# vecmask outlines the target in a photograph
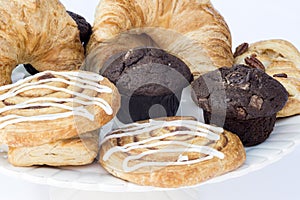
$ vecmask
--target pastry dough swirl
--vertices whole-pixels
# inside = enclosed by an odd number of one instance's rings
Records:
[[[200,123],[189,117],[172,117],[140,122],[128,125],[114,131],[105,136],[101,143],[100,152],[100,163],[106,170],[115,176],[138,184],[162,187],[179,187],[197,184],[210,178],[230,171],[241,165],[245,159],[245,151],[238,137],[220,128]]]
[[[66,139],[70,137],[74,137],[78,134],[94,130],[100,127],[113,118],[119,107],[119,95],[117,89],[105,78],[97,74],[88,72],[80,71],[59,72],[51,71],[45,71],[17,82],[13,84],[0,87],[0,126],[0,142],[6,143],[10,146],[26,146],[37,145],[61,139]]]

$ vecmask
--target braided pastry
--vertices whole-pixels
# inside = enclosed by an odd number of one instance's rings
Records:
[[[250,57],[254,55],[256,58],[258,60],[264,65],[266,73],[273,77],[277,80],[285,87],[289,94],[288,101],[285,106],[277,115],[277,117],[286,117],[298,114],[300,114],[300,52],[289,42],[284,40],[274,39],[272,40],[267,40],[254,43],[249,46],[249,48],[245,49],[244,52],[240,52],[235,59],[235,64],[241,63],[245,63],[245,59]]]
[[[191,71],[195,77],[208,71],[214,70],[215,67],[230,66],[233,64],[233,58],[231,50],[231,35],[228,27],[222,16],[215,10],[209,0],[130,0],[126,1],[122,0],[102,0],[97,7],[91,40],[88,45],[88,50],[91,59],[94,58],[94,62],[88,60],[93,64],[87,64],[88,70],[98,72],[108,58],[115,54],[139,47],[156,47],[164,50],[180,58],[190,67]]]
[[[127,125],[108,134],[101,143],[100,152],[100,163],[108,172],[115,176],[137,184],[161,187],[177,187],[194,185],[237,168],[245,161],[245,151],[241,142],[237,136],[220,128],[203,124],[190,117],[172,117],[170,118],[150,120]]]
[[[10,147],[36,146],[64,139],[75,137],[79,134],[85,133],[99,128],[111,120],[119,109],[120,99],[119,93],[114,85],[105,78],[97,74],[83,71],[69,71],[63,72],[45,71],[32,76],[10,85],[0,87],[0,143],[6,144]]]
[[[64,7],[58,0],[9,0],[0,0],[1,7],[0,8],[1,17],[0,24],[0,37],[1,41],[0,52],[0,86],[11,83],[11,74],[13,69],[19,64],[30,64],[35,67],[38,71],[53,70],[57,71],[62,70],[72,70],[77,69],[82,64],[84,57],[84,50],[79,37],[79,31],[76,22],[69,16]]]

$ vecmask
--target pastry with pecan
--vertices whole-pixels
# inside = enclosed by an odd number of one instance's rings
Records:
[[[287,41],[276,39],[271,40],[267,40],[254,43],[249,45],[245,43],[239,46],[235,54],[235,63],[238,64],[246,63],[252,65],[250,64],[254,62],[247,63],[251,57],[255,57],[255,59],[259,61],[264,66],[266,73],[273,77],[277,80],[285,87],[289,94],[288,102],[281,111],[280,110],[276,117],[286,117],[295,115],[300,113],[300,53],[294,45]]]

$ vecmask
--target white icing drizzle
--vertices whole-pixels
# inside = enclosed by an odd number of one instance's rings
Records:
[[[160,120],[150,120],[149,123],[141,123],[143,124],[136,123],[125,126],[115,131],[111,134],[106,136],[101,143],[101,145],[111,139],[124,137],[137,136],[141,134],[150,132],[161,128],[173,126],[176,127],[185,127],[191,130],[187,131],[176,131],[161,135],[149,138],[136,142],[129,143],[123,146],[116,146],[106,151],[102,160],[107,161],[114,153],[121,152],[125,153],[137,149],[142,149],[163,146],[164,148],[156,150],[149,150],[137,155],[128,156],[123,160],[122,167],[125,172],[131,172],[143,167],[155,166],[160,167],[158,166],[183,165],[189,165],[194,164],[217,157],[223,159],[225,154],[209,146],[201,146],[182,141],[159,141],[159,140],[179,135],[187,135],[197,137],[203,137],[213,141],[218,141],[220,138],[220,134],[224,132],[223,128],[216,127],[201,123],[201,122],[190,120],[158,121]],[[170,153],[179,153],[182,152],[191,152],[205,154],[208,156],[192,160],[188,160],[188,157],[180,154],[176,162],[156,162],[158,161],[149,162],[145,161],[132,166],[128,166],[129,162],[132,161],[137,160],[145,156],[153,154]],[[115,134],[113,133],[121,131],[124,133]]]
[[[1,86],[0,91],[9,90],[0,96],[0,100],[2,101],[15,96],[23,92],[36,89],[49,89],[58,92],[63,92],[77,97],[73,98],[40,97],[39,97],[28,100],[19,104],[6,106],[0,109],[0,115],[1,113],[16,109],[24,109],[32,107],[54,107],[66,110],[66,112],[53,114],[48,114],[31,116],[7,115],[0,118],[0,129],[12,124],[23,122],[33,121],[54,120],[69,117],[75,115],[84,117],[92,121],[94,120],[94,116],[83,106],[96,105],[102,108],[108,115],[112,115],[113,111],[110,105],[106,101],[101,98],[88,96],[88,95],[68,89],[44,84],[45,83],[54,82],[58,82],[66,84],[70,86],[75,86],[84,89],[92,90],[98,93],[112,93],[112,88],[98,84],[105,78],[97,74],[84,72],[62,72],[46,71],[26,78],[10,85]],[[47,74],[57,75],[64,78],[52,78],[39,80],[35,82],[30,82],[30,81]],[[59,102],[74,103],[80,106],[73,106],[65,105]]]

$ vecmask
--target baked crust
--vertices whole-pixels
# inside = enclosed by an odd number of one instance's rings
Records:
[[[300,113],[300,52],[290,42],[283,40],[277,39],[269,40],[261,41],[251,44],[246,52],[240,55],[235,58],[235,64],[245,63],[245,58],[249,57],[255,53],[257,59],[261,61],[265,65],[266,73],[271,76],[277,80],[285,87],[289,94],[288,101],[285,106],[277,115],[277,117],[286,117],[295,115]],[[288,75],[286,77],[281,75]]]
[[[3,120],[0,124],[0,142],[12,147],[36,146],[64,139],[75,137],[80,134],[95,130],[101,127],[112,119],[116,114],[120,106],[120,96],[115,86],[107,79],[99,75],[90,72],[80,71],[60,72],[48,71],[40,73],[16,83],[18,85],[7,85],[0,88],[0,97],[2,100],[0,103],[0,119]],[[110,92],[97,91],[92,88],[84,88],[73,84],[79,84],[81,80],[85,80],[87,76],[101,78],[92,83],[101,88],[108,89]],[[4,119],[9,116],[15,117],[15,115],[25,117],[25,121],[10,124],[3,126]],[[34,84],[32,89],[21,92],[23,88],[28,88],[26,84]],[[18,94],[8,98],[4,98],[13,91],[16,91]],[[107,106],[101,107],[98,101],[103,101],[107,103]],[[28,105],[27,101],[33,101],[33,106]],[[26,104],[26,107],[17,108],[13,106],[21,106]],[[87,104],[78,103],[79,100],[85,101]],[[70,74],[75,80],[67,79]],[[86,86],[91,87],[88,83],[81,83]],[[45,99],[45,98],[57,98],[53,100]],[[48,86],[55,87],[54,89],[49,89]],[[33,120],[26,120],[32,116]],[[19,83],[22,88],[17,88]],[[86,77],[80,80],[80,76]],[[81,115],[75,114],[80,111]],[[5,89],[5,87],[12,87],[9,89]],[[57,117],[48,118],[53,115]],[[66,108],[61,106],[70,106]],[[85,95],[85,97],[79,96],[80,95]],[[70,82],[62,82],[70,80]],[[88,115],[92,118],[87,118]]]
[[[25,167],[37,165],[60,166],[73,166],[86,165],[92,163],[96,157],[98,153],[99,141],[99,132],[94,130],[94,133],[87,133],[80,136],[80,138],[73,138],[67,139],[32,147],[10,147],[8,153],[8,160],[12,165],[20,167]]]
[[[84,59],[84,49],[80,42],[79,31],[76,23],[67,13],[63,5],[57,0],[9,0],[0,0],[1,7],[0,8],[1,17],[0,26],[0,36],[1,40],[0,53],[0,85],[5,85],[11,83],[11,74],[13,69],[19,64],[27,64],[29,63],[39,71],[52,70],[58,71],[63,70],[74,70],[80,67]]]
[[[195,119],[188,117],[172,117],[164,119],[160,119],[158,120],[177,121],[180,129],[176,129],[176,126],[167,126],[156,129],[149,132],[144,132],[133,137],[129,135],[121,138],[109,138],[100,146],[100,163],[108,172],[117,177],[141,185],[161,187],[167,187],[171,188],[195,185],[214,177],[236,169],[245,161],[245,151],[241,142],[237,136],[227,131],[222,132],[218,141],[213,142],[202,137],[191,137],[187,135],[179,135],[166,138],[163,140],[172,142],[179,141],[188,141],[190,145],[207,145],[224,154],[224,160],[216,157],[197,163],[177,166],[172,164],[159,167],[157,166],[144,166],[134,171],[129,172],[124,170],[124,160],[131,156],[138,155],[144,152],[148,152],[152,150],[162,150],[167,147],[175,148],[181,148],[174,143],[168,146],[160,146],[148,148],[142,148],[132,149],[126,152],[115,152],[109,156],[107,160],[107,153],[113,148],[119,145],[119,147],[137,142],[158,136],[171,133],[175,130],[180,130],[185,131],[186,126],[185,123],[179,120],[187,120],[196,121]],[[206,155],[194,152],[188,152],[188,149],[193,147],[187,147],[185,152],[171,153],[165,153],[163,152],[152,155],[145,156],[131,162],[131,164],[136,166],[144,162],[154,161],[173,162],[177,160],[179,156],[187,156],[189,160],[194,160],[200,157],[206,157]],[[126,132],[126,130],[118,129],[114,134],[130,133]],[[152,141],[146,144],[158,142],[156,141]],[[136,127],[138,126],[133,124],[132,127]],[[142,124],[147,122],[137,122]]]
[[[233,62],[233,57],[231,47],[231,35],[228,26],[223,18],[213,7],[209,0],[188,0],[184,1],[170,0],[153,0],[155,1],[145,0],[126,1],[120,0],[101,0],[96,10],[93,32],[88,47],[89,58],[95,61],[85,60],[94,64],[87,64],[88,69],[94,71],[99,71],[105,61],[111,56],[120,52],[139,47],[151,46],[160,48],[182,59],[190,68],[195,78],[201,74],[213,70],[217,67],[228,66],[232,66]]]

